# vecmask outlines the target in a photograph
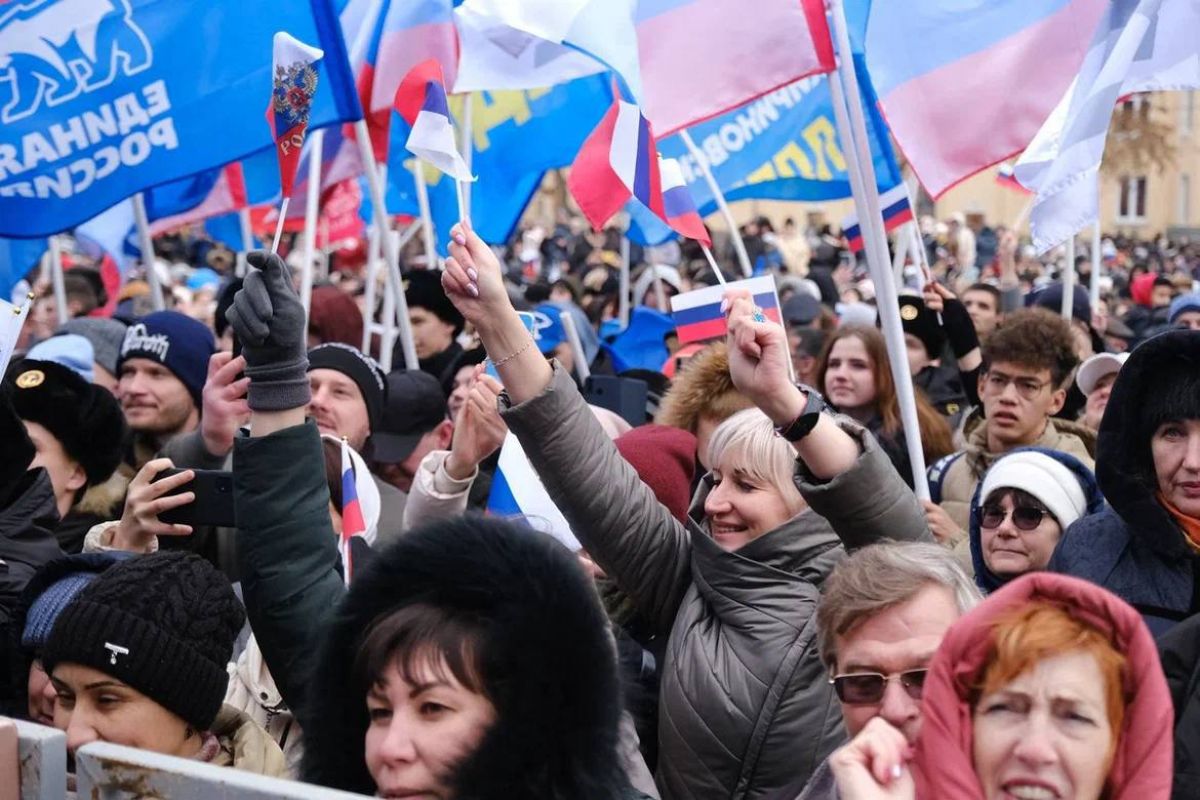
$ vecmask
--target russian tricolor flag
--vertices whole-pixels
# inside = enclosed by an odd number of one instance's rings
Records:
[[[1013,189],[1025,194],[1032,194],[1031,190],[1022,185],[1015,175],[1012,165],[1008,163],[1003,163],[998,168],[996,180],[1000,185]]]
[[[342,557],[345,584],[349,586],[352,577],[351,539],[357,535],[362,536],[366,534],[367,529],[357,491],[355,470],[350,448],[347,442],[344,438],[341,443],[342,495],[342,530],[339,542],[339,551]]]
[[[903,183],[896,186],[880,194],[880,202],[885,231],[889,232],[914,218],[906,187]],[[842,226],[844,237],[850,250],[856,253],[864,250],[863,235],[856,213],[852,213],[844,219]]]
[[[670,299],[672,313],[680,344],[723,337],[727,331],[727,319],[721,308],[722,302],[729,290],[742,288],[748,290],[766,318],[782,325],[782,321],[774,279],[770,276],[762,276],[704,288],[681,294]]]
[[[318,81],[317,64],[324,56],[323,50],[304,44],[285,32],[276,32],[273,41],[273,88],[271,102],[268,107],[267,118],[276,145],[280,171],[282,194],[284,198],[290,197],[300,157],[311,108]]]
[[[600,229],[633,197],[665,221],[663,190],[654,139],[649,123],[638,107],[617,97],[597,127],[584,143],[572,166],[568,181],[568,189],[594,228]]]
[[[449,113],[441,65],[436,60],[430,59],[416,65],[405,77],[395,94],[395,108],[411,127],[406,147],[409,151],[458,181],[474,181],[473,176],[458,150]]]
[[[699,214],[688,189],[681,169],[676,159],[661,159],[659,163],[662,184],[665,219],[672,229],[685,236],[703,243],[707,247],[711,247],[711,238]]]
[[[577,551],[582,547],[572,533],[565,518],[554,503],[528,459],[517,437],[510,430],[501,448],[491,486],[487,507],[489,515],[522,518],[535,528],[554,537],[572,550]]]

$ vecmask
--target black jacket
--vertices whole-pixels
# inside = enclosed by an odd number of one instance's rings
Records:
[[[1191,617],[1160,638],[1158,642],[1161,661],[1171,695],[1175,714],[1174,735],[1174,775],[1171,800],[1193,800],[1200,795],[1200,615]]]
[[[1110,507],[1075,522],[1064,533],[1049,564],[1049,569],[1087,579],[1117,594],[1140,611],[1156,637],[1200,609],[1196,576],[1200,561],[1173,517],[1157,502],[1152,480],[1144,476],[1149,445],[1139,426],[1139,411],[1158,384],[1154,376],[1183,370],[1200,371],[1200,333],[1173,330],[1152,338],[1136,348],[1117,376],[1098,435],[1095,476]]]
[[[13,499],[7,507],[0,511],[0,618],[7,618],[22,590],[39,568],[48,561],[64,555],[52,533],[59,521],[53,488],[48,475],[43,468],[27,471],[16,486]]]

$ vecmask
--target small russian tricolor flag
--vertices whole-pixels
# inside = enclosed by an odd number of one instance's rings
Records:
[[[649,123],[638,107],[617,97],[608,111],[584,143],[572,165],[568,180],[569,191],[593,227],[599,230],[633,197],[665,221],[663,190],[654,138]]]
[[[267,119],[277,150],[281,181],[282,196],[287,199],[291,195],[318,79],[317,64],[323,57],[324,51],[301,42],[283,31],[275,33],[273,40],[273,83],[272,98],[267,110]]]
[[[573,551],[578,551],[582,547],[571,531],[568,523],[549,495],[523,450],[517,437],[509,431],[501,448],[495,473],[492,480],[487,507],[488,515],[521,518],[535,528],[551,535]]]
[[[903,224],[913,220],[913,214],[906,186],[902,183],[880,194],[880,202],[885,232],[889,232]],[[861,252],[864,247],[862,231],[855,213],[851,213],[843,222],[843,235],[851,252]]]
[[[1008,163],[1003,163],[998,168],[996,178],[996,182],[1004,186],[1018,191],[1026,195],[1033,194],[1033,192],[1020,183],[1016,177],[1012,165]]]
[[[782,321],[774,279],[770,276],[762,276],[699,289],[670,298],[672,313],[680,344],[723,337],[727,331],[727,318],[720,308],[728,290],[740,288],[748,290],[766,318],[782,325]]]
[[[659,161],[665,216],[665,220],[671,228],[682,235],[700,242],[707,247],[711,247],[711,238],[699,214],[689,191],[681,169],[677,160],[664,158]]]
[[[397,89],[394,104],[396,110],[411,127],[406,146],[413,154],[435,166],[444,173],[457,180],[470,182],[475,180],[458,150],[449,113],[442,69],[436,59],[427,59],[411,69]]]
[[[342,519],[342,530],[339,542],[339,550],[343,563],[345,584],[349,587],[352,575],[351,539],[357,535],[365,535],[367,530],[357,492],[355,471],[350,449],[347,442],[344,438],[341,443],[342,501],[341,515]]]

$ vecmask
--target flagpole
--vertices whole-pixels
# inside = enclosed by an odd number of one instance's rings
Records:
[[[720,268],[718,265],[710,248],[701,242],[699,242],[703,252],[720,285],[726,285],[726,281]]]
[[[290,198],[284,197],[281,203],[278,220],[271,247],[270,253],[275,254],[277,253],[284,227]]]
[[[1061,313],[1064,319],[1071,322],[1073,314],[1075,280],[1076,236],[1073,232],[1066,242],[1066,266],[1061,278],[1062,288],[1062,296]]]
[[[244,277],[247,269],[246,253],[254,248],[253,234],[251,227],[250,213],[248,208],[243,208],[238,211],[242,245],[236,259],[235,273],[236,277]]]
[[[892,263],[895,282],[898,291],[903,285],[903,279],[904,267],[911,247],[909,229],[912,223],[904,223],[896,233],[893,259]]]
[[[560,316],[569,344],[572,350],[576,371],[582,385],[590,376],[590,369],[586,359],[586,355],[574,319],[570,313],[564,310]]]
[[[461,145],[462,157],[468,171],[471,172],[473,157],[473,93],[467,92],[464,97],[464,104],[461,135]],[[465,220],[470,220],[471,202],[471,185],[463,186],[460,181],[459,185],[460,197],[460,217]]]
[[[630,307],[631,303],[630,294],[631,245],[628,235],[628,227],[620,242],[620,251],[621,263],[619,277],[619,297],[618,314],[622,330],[628,327],[630,322]]]
[[[385,289],[384,300],[381,317],[380,362],[386,372],[390,373],[393,365],[396,336],[397,332],[396,293],[390,272],[385,272]],[[380,230],[380,248],[383,253],[383,239],[393,239],[393,232],[390,227]]]
[[[323,150],[324,129],[316,129],[309,138],[309,165],[304,228],[305,239],[301,277],[301,299],[307,320],[310,311],[314,272],[313,260],[316,247],[317,226],[320,202]]]
[[[389,228],[384,194],[365,119],[355,121],[356,140],[358,144],[374,212],[375,222],[381,232],[383,249],[386,259],[391,292],[395,296],[398,313],[400,338],[407,369],[419,369],[419,364],[416,354],[399,265],[399,254],[396,239],[386,234]]]
[[[412,167],[418,203],[418,208],[422,225],[422,233],[427,264],[427,268],[432,269],[436,268],[437,258],[432,225],[432,220],[426,184],[422,164],[419,158],[414,157],[412,161]]]
[[[1100,278],[1102,266],[1102,258],[1101,251],[1102,247],[1100,213],[1101,205],[1097,197],[1097,219],[1092,231],[1091,248],[1091,270],[1089,286],[1089,299],[1093,312],[1098,305],[1100,298]]]
[[[828,8],[836,38],[839,81],[832,76],[829,81],[836,120],[843,148],[847,153],[847,167],[859,220],[863,230],[865,252],[875,285],[878,309],[905,432],[906,445],[911,464],[914,490],[919,499],[928,500],[929,494],[914,392],[899,312],[898,293],[888,275],[887,241],[884,233],[874,168],[867,137],[865,120],[852,58],[848,32],[841,0],[829,0]]]
[[[361,348],[361,353],[371,355],[371,342],[376,322],[376,313],[378,270],[381,249],[378,226],[372,224],[368,230],[367,259],[364,275],[364,327]]]
[[[48,239],[50,257],[51,277],[56,303],[56,310],[59,326],[65,324],[69,318],[63,270],[61,246],[56,235],[51,235]]]
[[[146,274],[146,278],[151,288],[152,307],[157,311],[164,310],[165,306],[161,284],[156,268],[156,262],[143,193],[139,192],[133,195],[132,199],[136,226],[138,232],[143,264]]]
[[[695,161],[712,193],[719,209],[729,227],[731,236],[744,277],[748,278],[752,276],[752,266],[749,261],[749,257],[735,221],[722,192],[712,172],[707,159],[694,142],[686,128],[679,132],[682,140]]]

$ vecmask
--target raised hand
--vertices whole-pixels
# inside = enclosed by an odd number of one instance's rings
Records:
[[[249,420],[250,410],[246,397],[250,381],[249,377],[236,378],[247,367],[244,356],[233,357],[229,352],[217,352],[210,358],[207,377],[202,393],[201,432],[206,450],[213,456],[227,455],[232,449],[237,430]]]
[[[502,388],[498,382],[484,373],[484,364],[476,367],[472,377],[468,395],[454,423],[454,431],[450,454],[445,462],[447,471],[453,479],[464,480],[474,474],[477,465],[501,447],[507,433],[507,427],[499,415],[497,401]]]
[[[915,786],[908,763],[912,756],[912,749],[902,733],[881,718],[877,717],[869,721],[857,736],[830,756],[829,763],[837,783],[840,800],[914,800]]]
[[[288,268],[278,255],[255,250],[248,255],[248,262],[257,269],[250,271],[225,316],[242,343],[246,374],[249,379],[248,407],[257,411],[279,411],[306,406],[311,397],[307,375],[307,335],[304,309],[294,288]]]
[[[724,304],[728,309],[728,327],[727,338],[730,374],[736,388],[779,425],[791,422],[803,408],[805,401],[800,391],[791,383],[788,367],[790,358],[786,333],[780,325],[765,319],[755,305],[748,291],[739,289],[727,292]]]
[[[935,281],[930,281],[923,286],[923,299],[926,306],[930,311],[937,313],[941,313],[945,307],[946,301],[956,299],[956,295],[943,285]]]
[[[500,263],[491,249],[471,228],[466,220],[451,228],[450,258],[446,260],[441,282],[447,295],[460,313],[478,329],[483,330],[505,310],[512,309],[505,287]]]
[[[182,536],[192,533],[191,525],[164,523],[158,518],[161,513],[193,502],[195,498],[194,492],[185,492],[175,495],[167,495],[173,490],[191,481],[195,475],[190,469],[157,481],[153,480],[159,473],[174,466],[169,458],[161,458],[147,462],[135,476],[129,486],[123,513],[114,533],[113,546],[118,549],[144,553],[157,536],[166,535]]]

